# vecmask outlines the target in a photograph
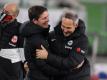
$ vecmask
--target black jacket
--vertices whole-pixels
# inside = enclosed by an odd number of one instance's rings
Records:
[[[79,76],[90,75],[90,68],[89,63],[85,56],[87,54],[88,44],[88,39],[86,35],[85,34],[85,26],[82,26],[85,24],[81,21],[78,25],[78,26],[74,33],[72,34],[68,37],[64,37],[64,36],[61,29],[61,24],[60,24],[53,29],[55,30],[51,32],[49,37],[49,41],[50,49],[52,50],[53,54],[49,54],[48,57],[47,61],[48,63],[49,64],[55,67],[60,70],[68,71],[68,75],[72,76],[70,77]],[[80,69],[75,69],[83,60],[85,61],[83,65]],[[63,77],[62,78],[63,80]]]
[[[3,49],[16,48],[22,48],[23,46],[23,38],[20,36],[19,31],[19,30],[21,23],[17,22],[17,20],[15,20],[11,23],[6,25],[0,24],[0,32],[1,30],[0,35],[0,48]],[[15,39],[14,41],[14,37],[17,37],[16,41]],[[13,39],[13,40],[12,41],[12,39]]]
[[[13,68],[11,61],[8,59],[4,58],[0,56],[0,80],[16,80],[16,76],[15,78]]]
[[[10,59],[6,58],[3,56],[1,56],[3,54],[2,51],[3,53],[2,49],[3,50],[7,51],[7,54],[9,49],[10,49],[14,50],[13,49],[15,50],[17,48],[22,48],[23,46],[23,39],[19,34],[19,30],[21,23],[17,22],[17,20],[14,20],[14,21],[6,25],[4,24],[0,24],[0,68],[0,74],[3,74],[0,76],[0,80],[16,80],[14,79],[13,79],[15,72],[13,69],[13,64],[12,64]]]
[[[46,60],[44,60],[36,59],[36,55],[35,52],[36,54],[35,50],[38,49],[42,48],[41,47],[41,44],[46,48],[49,53],[50,53],[49,49],[48,45],[49,46],[48,42],[47,41],[48,34],[49,30],[49,28],[45,29],[40,26],[35,24],[31,22],[27,22],[23,24],[20,31],[21,31],[22,36],[26,37],[25,38],[25,46],[24,44],[25,57],[28,63],[30,71],[29,70],[31,80],[32,78],[36,80],[37,78],[37,80],[40,79],[46,80],[50,80],[49,77],[49,76],[54,75],[56,75],[56,73],[60,73],[58,72],[60,71],[51,66],[47,64]]]

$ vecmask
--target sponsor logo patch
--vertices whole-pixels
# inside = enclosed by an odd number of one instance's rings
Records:
[[[69,40],[67,44],[70,46],[73,44],[73,40],[70,40],[70,42]]]
[[[16,44],[18,40],[18,36],[14,35],[11,39],[11,42],[15,44],[15,42]]]

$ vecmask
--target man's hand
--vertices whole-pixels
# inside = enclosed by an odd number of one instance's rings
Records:
[[[47,59],[48,55],[48,52],[47,51],[43,46],[42,44],[41,47],[43,49],[36,49],[36,58],[41,59]]]

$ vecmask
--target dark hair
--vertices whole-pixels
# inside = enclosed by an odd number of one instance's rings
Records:
[[[71,20],[76,21],[78,17],[76,13],[75,15],[73,12],[66,12],[62,17],[68,18],[69,19],[73,19]]]
[[[46,9],[48,8],[46,8],[42,6],[33,6],[29,8],[28,11],[28,15],[31,22],[34,18],[35,19],[38,20],[38,19],[43,12],[48,10]]]

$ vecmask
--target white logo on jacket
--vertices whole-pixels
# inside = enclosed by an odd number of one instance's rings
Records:
[[[18,36],[14,35],[13,37],[12,35],[11,42],[15,44],[16,42],[17,44]]]
[[[72,50],[72,48],[73,40],[71,40],[67,42],[67,45],[65,45],[65,49],[69,49]]]
[[[51,41],[53,42],[57,39],[54,38],[52,38]]]
[[[65,45],[65,49],[69,49],[72,50],[72,47]]]
[[[68,46],[71,46],[73,44],[73,40],[69,40],[71,41],[68,41],[67,45],[68,43]]]
[[[18,40],[18,36],[14,35],[13,37],[12,35],[11,41],[9,43],[10,46],[16,47],[16,44]]]

